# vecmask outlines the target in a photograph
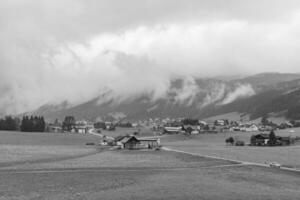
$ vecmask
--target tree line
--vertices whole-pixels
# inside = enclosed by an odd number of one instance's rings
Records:
[[[19,130],[20,123],[20,119],[16,117],[17,118],[14,118],[10,116],[6,116],[5,118],[0,119],[0,130]]]
[[[22,122],[21,123],[20,130],[23,132],[44,132],[46,125],[45,120],[44,122],[44,117],[40,116],[23,116]]]

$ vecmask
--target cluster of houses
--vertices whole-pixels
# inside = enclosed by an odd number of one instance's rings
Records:
[[[270,146],[270,134],[265,133],[261,133],[259,134],[253,135],[250,140],[250,145],[253,146]],[[275,140],[274,146],[285,146],[293,144],[295,141],[296,140],[288,136],[282,137],[284,136],[275,136]]]
[[[211,133],[225,132],[232,131],[240,131],[249,132],[262,131],[261,127],[253,123],[239,123],[241,124],[236,123],[228,124],[225,121],[227,120],[222,120],[210,121],[206,122],[201,120],[199,120],[199,122],[195,124],[185,124],[181,122],[176,121],[176,122],[167,123],[163,125],[154,126],[153,129],[155,131],[159,131],[163,134],[172,134],[185,133],[192,134]],[[272,130],[272,127],[268,128],[264,127],[265,130]]]
[[[190,134],[213,133],[224,132],[237,131],[250,132],[267,131],[271,131],[275,126],[265,125],[259,124],[252,122],[230,121],[226,119],[209,120],[205,121],[196,119],[176,118],[177,119],[163,118],[149,118],[148,120],[144,120],[130,121],[124,119],[117,121],[105,121],[107,122],[100,121],[96,123],[84,120],[78,121],[74,124],[70,132],[75,133],[86,133],[92,128],[109,130],[110,131],[114,131],[116,127],[127,127],[131,128],[146,127],[152,127],[152,130],[158,134],[171,134],[186,133]],[[56,122],[47,125],[47,131],[52,132],[63,132],[62,123],[56,121]],[[275,128],[289,128],[294,126],[291,123],[287,122],[279,125]]]
[[[91,122],[84,120],[79,120],[81,121],[76,121],[76,122],[72,127],[70,131],[72,133],[78,133],[83,134],[88,133],[89,130],[94,128],[94,124]],[[57,120],[53,123],[51,123],[47,125],[46,130],[48,132],[60,133],[64,132],[63,127],[61,122],[57,122],[59,121]]]
[[[220,119],[216,120],[205,121],[201,120],[195,121],[191,124],[183,123],[187,121],[180,120],[182,121],[168,121],[168,122],[153,126],[153,131],[160,131],[161,133],[174,134],[183,133],[196,134],[207,133],[230,132],[236,131],[249,132],[257,132],[262,131],[260,132],[270,131],[276,129],[292,128],[294,126],[290,122],[286,122],[279,125],[273,124],[273,126],[269,125],[264,125],[251,122],[230,121],[230,122],[226,119]]]

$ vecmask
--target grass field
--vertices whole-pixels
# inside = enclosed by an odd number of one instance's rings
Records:
[[[276,161],[287,167],[300,168],[300,143],[293,145],[289,146],[275,147],[261,147],[245,146],[241,147],[231,146],[227,146],[225,143],[225,139],[231,136],[238,139],[249,143],[252,134],[257,134],[258,132],[251,133],[247,132],[227,132],[229,133],[209,134],[202,134],[193,136],[171,135],[161,138],[164,145],[172,148],[180,150],[199,154],[204,155],[220,157],[230,159],[261,163]],[[290,131],[291,129],[276,131],[276,135],[287,136],[300,136],[300,128],[292,130],[296,131],[292,133]]]
[[[132,170],[82,170],[56,171],[12,172],[0,172],[0,178],[7,181],[0,183],[0,199],[47,199],[51,200],[72,199],[165,199],[204,199],[208,200],[219,199],[242,199],[246,200],[250,199],[295,200],[299,199],[300,191],[299,193],[300,175],[291,172],[281,171],[274,169],[250,166],[236,166],[232,167],[208,168],[189,168],[162,170],[163,169],[153,170],[144,168]]]
[[[80,157],[96,153],[98,150],[94,147],[89,147],[84,144],[87,142],[99,142],[99,138],[97,136],[89,135],[75,135],[59,133],[28,133],[20,132],[0,131],[0,167],[8,166],[12,166],[17,164],[21,164],[33,162],[42,162],[60,160],[70,158]]]
[[[99,137],[91,135],[77,135],[42,133],[32,133],[0,132],[0,163],[0,179],[6,181],[0,181],[0,200],[13,199],[47,199],[52,200],[75,199],[164,199],[243,199],[247,200],[254,199],[299,199],[300,193],[299,189],[300,179],[300,173],[250,165],[244,165],[235,162],[167,151],[148,151],[110,150],[100,149],[95,146],[86,146],[85,142],[97,142]],[[216,134],[213,138],[203,135],[193,140],[172,136],[163,138],[166,144],[180,148],[179,144],[181,139],[184,148],[189,145],[194,147],[200,144],[199,141],[206,141],[206,145],[221,145],[221,140]],[[15,159],[9,158],[16,154]]]

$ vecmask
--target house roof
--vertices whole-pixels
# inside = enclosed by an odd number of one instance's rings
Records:
[[[136,138],[140,141],[158,141],[159,139],[160,138],[156,138],[152,137],[153,138],[148,137],[150,138]]]
[[[121,140],[119,141],[124,144],[130,142],[140,142],[136,137],[132,136],[128,137],[125,137]]]
[[[165,127],[163,128],[167,131],[179,131],[183,128],[180,126],[178,127]]]
[[[255,134],[255,138],[269,139],[269,134],[261,133],[256,135]]]

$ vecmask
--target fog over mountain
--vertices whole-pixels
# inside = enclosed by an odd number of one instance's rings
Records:
[[[115,0],[26,0],[1,0],[0,5],[0,111],[1,115],[32,111],[44,105],[59,105],[66,101],[69,106],[79,105],[96,99],[98,106],[110,100],[116,105],[147,96],[149,102],[157,102],[171,98],[176,102],[187,105],[194,105],[202,91],[201,102],[197,104],[199,108],[214,103],[221,105],[229,104],[239,98],[255,95],[257,91],[255,84],[244,82],[237,83],[233,86],[229,83],[213,82],[218,86],[200,81],[211,77],[244,76],[265,72],[300,73],[300,58],[298,54],[300,47],[300,0],[255,0],[251,1],[229,0],[225,1],[205,0],[176,1],[172,0],[131,0],[127,1]],[[181,80],[180,87],[176,87],[176,80]]]

